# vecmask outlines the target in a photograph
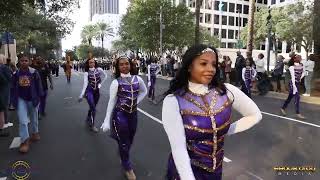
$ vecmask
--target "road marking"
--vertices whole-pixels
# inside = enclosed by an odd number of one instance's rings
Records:
[[[264,180],[262,178],[248,171],[246,171],[246,173],[258,179],[259,180]]]
[[[139,111],[148,117],[157,122],[161,124],[162,124],[161,120],[160,120],[157,118],[148,113],[143,110],[139,108],[138,107],[138,111]],[[233,161],[231,160],[226,157],[225,156],[223,160],[225,160],[223,161],[228,163],[231,162]]]
[[[18,148],[20,146],[21,142],[21,138],[19,137],[15,137],[12,142],[9,148],[9,149]]]
[[[71,99],[73,98],[71,97],[65,97],[64,100]]]
[[[306,122],[291,118],[285,117],[278,115],[274,114],[261,111],[262,114],[266,114],[267,115],[276,117],[284,119],[291,121],[292,121],[308,125],[320,128],[320,125],[315,124]]]
[[[6,177],[0,177],[0,180],[6,180],[8,178]]]

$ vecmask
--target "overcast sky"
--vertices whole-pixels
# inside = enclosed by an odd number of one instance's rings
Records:
[[[72,49],[73,46],[76,46],[80,44],[81,43],[81,39],[80,35],[82,27],[87,24],[89,23],[89,10],[90,0],[80,0],[80,9],[75,9],[73,14],[72,14],[70,18],[75,22],[74,28],[72,32],[72,33],[62,40],[62,49],[63,51],[67,49]],[[126,12],[127,4],[127,0],[119,0],[119,6],[120,6],[119,10],[120,14],[124,14]]]

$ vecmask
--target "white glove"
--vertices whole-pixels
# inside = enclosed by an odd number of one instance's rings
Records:
[[[100,89],[102,85],[100,84],[98,84],[98,89]]]
[[[148,82],[148,87],[152,86],[151,85],[151,82],[149,80]]]
[[[293,94],[295,95],[297,92],[297,88],[294,84],[293,86]]]
[[[101,127],[101,128],[103,131],[104,132],[108,131],[109,129],[110,131],[110,123],[105,122],[104,121]]]

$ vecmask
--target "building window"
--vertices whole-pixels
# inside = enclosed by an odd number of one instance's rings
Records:
[[[214,36],[219,36],[219,29],[215,28],[214,29]]]
[[[276,4],[276,0],[271,0],[271,5]]]
[[[220,24],[219,15],[214,15],[214,24]]]
[[[205,23],[211,24],[212,23],[211,16],[213,15],[209,14],[205,14]]]
[[[219,4],[220,2],[216,0],[214,4],[214,10],[219,10]]]
[[[246,26],[248,22],[248,18],[243,18],[243,27],[245,27]]]
[[[222,25],[227,25],[227,16],[222,16]]]
[[[241,4],[237,4],[237,13],[242,13],[242,5]]]
[[[222,11],[223,11],[227,12],[228,8],[228,6],[227,2],[222,2],[223,4]]]
[[[226,29],[222,29],[222,33],[221,31],[222,35],[221,34],[222,38],[227,38],[226,35],[227,37],[226,33]]]
[[[249,14],[249,6],[248,5],[244,5],[244,8],[243,13],[245,14]]]
[[[230,26],[234,26],[234,17],[233,16],[229,16],[229,24]]]
[[[242,18],[240,18],[236,17],[236,26],[241,26],[242,22]]]
[[[286,49],[286,53],[290,53],[292,51],[292,47],[293,43],[289,41],[287,43]]]
[[[235,30],[235,38],[238,39],[238,30]]]
[[[194,8],[196,7],[196,1],[192,0],[189,0],[189,7]]]
[[[228,39],[234,39],[234,30],[228,30]]]
[[[229,3],[229,12],[235,12],[235,4],[233,3]]]
[[[257,4],[258,3],[262,4],[263,2],[263,0],[257,0]]]
[[[212,2],[208,0],[205,0],[205,9],[207,9],[211,10],[212,8]]]
[[[280,2],[285,2],[285,0],[280,0]]]
[[[203,13],[200,13],[200,23],[203,23]]]
[[[221,48],[226,48],[226,43],[224,42],[221,43]]]
[[[268,4],[268,0],[264,0],[264,4],[268,5],[266,4]]]
[[[234,48],[235,47],[235,43],[228,43],[228,48]]]

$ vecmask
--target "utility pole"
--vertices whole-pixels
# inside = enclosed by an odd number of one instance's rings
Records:
[[[162,56],[163,51],[162,46],[163,32],[162,16],[162,6],[160,6],[160,56]]]
[[[272,27],[271,20],[272,16],[271,15],[271,9],[269,5],[269,9],[268,12],[269,14],[267,18],[268,35],[268,39],[267,54],[267,73],[269,74],[270,59],[271,43],[271,31]]]

